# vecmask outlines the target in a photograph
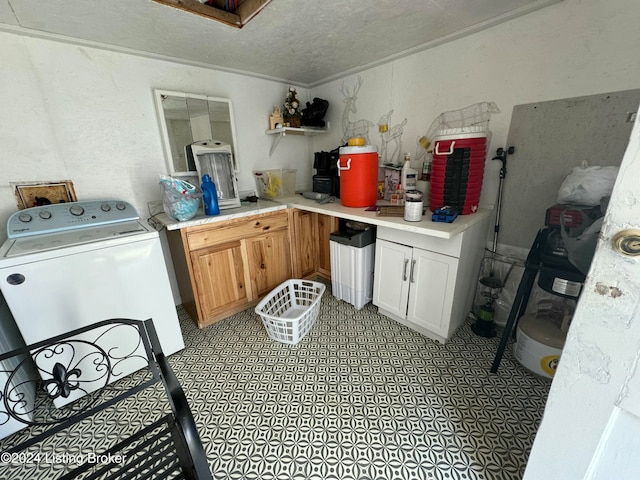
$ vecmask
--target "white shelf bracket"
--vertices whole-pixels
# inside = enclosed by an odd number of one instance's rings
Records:
[[[269,154],[270,158],[277,147],[277,146],[282,138],[286,135],[285,131],[283,131],[278,134],[273,136],[272,143]]]

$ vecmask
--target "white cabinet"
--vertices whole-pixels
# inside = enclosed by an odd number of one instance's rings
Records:
[[[457,271],[458,259],[444,255],[420,249],[414,247],[411,273],[409,277],[410,281],[409,301],[407,311],[407,321],[425,328],[444,337],[448,335],[448,327],[453,301],[453,296]]]
[[[374,274],[374,281],[373,302],[381,311],[401,317],[406,316],[409,288],[409,267],[412,257],[412,248],[402,245],[378,239],[376,243]]]
[[[400,230],[378,227],[376,244],[373,301],[381,313],[431,338],[444,343],[464,321],[471,310],[479,270],[484,250],[488,227],[488,218],[451,239],[442,239]]]

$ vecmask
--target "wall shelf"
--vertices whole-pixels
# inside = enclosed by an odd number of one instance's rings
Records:
[[[281,127],[279,128],[266,130],[264,134],[270,135],[274,135],[269,154],[270,157],[275,150],[281,139],[287,135],[294,135],[313,136],[329,132],[329,125],[327,122],[327,126],[323,128],[309,127],[301,127],[297,128],[293,127]]]

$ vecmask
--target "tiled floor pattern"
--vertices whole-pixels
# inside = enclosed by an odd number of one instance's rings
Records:
[[[527,372],[512,359],[511,349],[507,351],[498,375],[488,373],[499,340],[476,337],[466,323],[444,347],[379,314],[371,304],[359,311],[346,303],[335,299],[328,288],[324,295],[319,318],[311,332],[298,345],[286,345],[269,339],[258,315],[250,309],[200,331],[180,306],[178,310],[187,348],[169,358],[188,396],[215,479],[280,480],[293,479],[424,480],[512,480],[521,478],[546,399],[549,383]],[[136,424],[153,415],[154,399],[150,398],[111,419],[106,426],[77,434],[80,451],[89,451],[116,438],[124,423]],[[55,466],[35,465],[28,478],[50,478]],[[25,478],[20,471],[0,464],[0,478]],[[68,444],[62,443],[55,448],[68,452]]]
[[[544,406],[550,383],[529,373],[514,361],[509,348],[497,376],[488,371],[499,340],[477,337],[466,323],[446,345],[439,344],[379,314],[371,304],[360,311],[330,295],[330,287],[324,296],[318,321],[310,333],[297,345],[286,345],[269,339],[258,316],[251,309],[199,331],[184,312],[179,310],[188,349],[170,358],[190,400],[211,465],[214,479],[427,479],[468,480],[521,479]]]

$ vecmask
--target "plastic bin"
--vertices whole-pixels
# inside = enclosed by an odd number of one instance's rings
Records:
[[[318,317],[321,298],[326,288],[324,284],[312,281],[292,279],[282,283],[261,301],[255,309],[256,313],[261,317],[266,330],[271,339],[288,344],[297,344],[311,329]]]
[[[330,235],[330,253],[331,261],[332,293],[337,299],[346,301],[351,304],[357,309],[361,309],[372,300],[373,292],[373,282],[375,251],[376,228],[372,226],[365,230],[361,231],[348,230],[335,232]]]
[[[261,198],[270,199],[291,196],[295,194],[296,178],[297,169],[290,169],[278,168],[280,169],[260,170],[253,171],[255,181],[257,190],[257,196]]]

